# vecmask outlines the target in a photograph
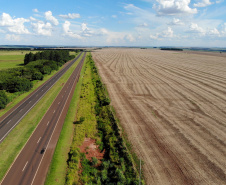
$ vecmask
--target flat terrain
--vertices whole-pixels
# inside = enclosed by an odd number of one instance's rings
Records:
[[[23,50],[10,51],[0,50],[0,70],[3,69],[13,68],[23,66],[24,60],[24,58],[25,54],[31,52],[27,50],[21,51]]]
[[[226,57],[208,54],[167,51],[163,51],[151,49],[124,49],[110,48],[94,51],[92,54],[98,68],[103,81],[106,85],[114,107],[121,124],[133,146],[134,150],[137,154],[144,162],[143,170],[147,184],[200,184],[204,185],[211,184],[226,184]]]

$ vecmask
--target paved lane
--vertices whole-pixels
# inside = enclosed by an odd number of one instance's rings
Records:
[[[7,173],[1,184],[4,185],[19,185],[44,184],[44,182],[53,153],[68,109],[76,84],[79,78],[80,73],[85,57],[85,54],[69,79],[66,83],[44,116],[39,124],[36,129],[31,136],[25,146],[12,165],[10,169]]]
[[[5,138],[12,130],[21,120],[38,102],[51,88],[59,79],[77,60],[81,55],[83,53],[80,53],[73,61],[68,64],[66,64],[66,66],[56,74],[45,83],[41,86],[33,93],[27,98],[21,102],[18,107],[13,110],[10,114],[8,113],[7,113],[0,118],[0,144]]]

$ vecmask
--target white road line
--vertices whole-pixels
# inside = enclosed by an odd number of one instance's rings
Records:
[[[7,122],[7,124],[11,122],[11,120]]]
[[[61,102],[57,103],[60,104],[60,103]]]
[[[39,98],[37,102],[35,102],[35,104],[23,115],[21,119],[19,119],[15,125],[0,139],[0,143],[7,135],[16,125],[28,112],[30,109],[34,107],[37,103],[49,90],[59,79],[52,85],[51,85],[49,89]],[[13,163],[12,163],[10,167],[4,176],[1,182],[0,181],[0,185],[4,180],[5,178],[8,174],[8,173],[17,159],[21,153],[21,152],[24,148],[25,146],[28,142],[34,133],[36,129],[32,132],[32,133],[27,141],[24,145],[20,152],[16,157]],[[38,170],[41,163],[40,161],[37,171],[36,169],[36,171],[35,175],[31,184],[32,185],[35,178]],[[50,108],[51,107],[49,107],[47,111],[47,113]],[[44,119],[42,118],[40,122],[39,123]],[[14,112],[14,110],[11,114],[10,112],[10,115]],[[48,142],[47,146],[48,148],[48,144],[49,144]],[[56,97],[54,100],[55,102]],[[46,154],[44,152],[44,155],[43,156]],[[43,158],[43,157],[42,157],[41,162]],[[43,118],[45,116],[44,114]],[[70,96],[70,93],[69,94]],[[63,108],[64,110],[64,107]],[[55,128],[54,129],[55,131]]]
[[[32,101],[28,102],[31,103],[31,102]]]
[[[54,112],[52,113],[55,113],[55,109]]]
[[[28,161],[27,161],[22,171],[24,171],[24,170],[26,167],[28,163]]]
[[[58,123],[62,113],[65,107],[66,103],[67,102],[70,95],[72,91],[72,87],[70,91],[69,90],[69,95],[68,95],[66,100],[64,104],[61,112],[56,123],[51,135],[46,148],[47,149],[51,140],[56,127]],[[41,159],[41,160],[36,171],[32,181],[31,184],[32,185],[33,185],[35,179],[40,166],[44,157],[47,152],[45,152]]]
[[[47,125],[48,127],[48,125],[50,121],[48,121]]]
[[[20,112],[24,109],[22,109],[18,112]]]
[[[37,143],[39,143],[39,142],[41,138],[42,137],[40,137]]]

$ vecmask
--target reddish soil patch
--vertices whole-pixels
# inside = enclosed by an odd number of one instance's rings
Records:
[[[85,138],[85,139],[82,146],[80,146],[80,151],[81,153],[85,153],[87,159],[90,160],[91,160],[92,157],[96,157],[100,162],[101,158],[102,160],[103,158],[105,151],[102,152],[102,154],[100,150],[99,149],[97,144],[96,146],[96,140],[89,138]]]

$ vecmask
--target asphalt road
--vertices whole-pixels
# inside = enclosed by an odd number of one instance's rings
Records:
[[[14,162],[1,183],[1,185],[26,185],[37,184],[39,185],[44,184],[45,179],[52,156],[58,139],[60,134],[61,129],[65,119],[76,84],[79,78],[80,73],[85,57],[85,54],[69,79],[65,84],[60,92],[44,116],[33,133],[24,147]]]
[[[65,67],[57,73],[45,83],[41,86],[34,92],[28,97],[23,100],[9,113],[7,113],[0,118],[0,144],[6,137],[21,120],[38,102],[51,88],[59,79],[74,63],[81,55],[83,53],[80,53],[73,61],[65,65]]]

